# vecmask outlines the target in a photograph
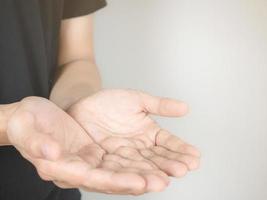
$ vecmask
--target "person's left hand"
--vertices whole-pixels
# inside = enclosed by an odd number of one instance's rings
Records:
[[[186,104],[182,102],[173,99],[156,97],[134,90],[102,90],[102,91],[81,100],[69,108],[68,112],[86,131],[99,145],[111,154],[108,159],[111,161],[109,168],[115,168],[119,167],[116,163],[123,166],[125,164],[119,155],[126,156],[131,159],[133,163],[141,160],[145,160],[153,164],[162,171],[170,176],[179,177],[184,176],[189,171],[199,168],[200,153],[196,148],[180,139],[166,130],[161,128],[157,123],[150,118],[149,114],[171,117],[179,117],[185,115],[188,109]]]
[[[7,134],[10,144],[14,146],[20,153],[23,157],[33,164],[42,179],[48,181],[52,181],[58,186],[62,188],[82,188],[91,192],[98,192],[111,194],[130,195],[140,195],[149,192],[161,191],[166,188],[169,182],[169,177],[164,173],[151,164],[144,161],[134,162],[126,158],[121,160],[125,165],[115,169],[110,167],[110,163],[109,158],[116,156],[118,157],[123,155],[110,154],[93,141],[92,139],[77,122],[66,113],[50,101],[40,97],[27,97],[20,101],[17,106],[15,111],[9,117],[7,123]]]

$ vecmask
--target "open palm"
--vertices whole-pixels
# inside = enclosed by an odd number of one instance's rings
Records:
[[[37,97],[30,97],[23,100],[9,120],[7,132],[10,142],[18,149],[21,154],[35,166],[40,176],[45,180],[52,181],[60,187],[65,188],[79,187],[89,191],[119,194],[141,194],[151,191],[158,191],[164,189],[168,183],[168,177],[154,166],[141,160],[137,163],[133,163],[123,155],[126,159],[120,159],[123,166],[118,169],[110,169],[108,159],[122,155],[110,154],[102,149],[99,145],[95,143],[79,124],[66,113],[49,101],[45,99]]]
[[[123,166],[122,157],[126,157],[131,158],[132,162],[136,163],[140,161],[146,161],[170,176],[179,177],[184,176],[190,170],[198,169],[200,154],[198,150],[191,145],[186,143],[166,130],[161,128],[155,121],[150,118],[149,114],[171,117],[178,117],[187,113],[187,106],[182,102],[166,98],[155,97],[135,90],[124,90],[116,89],[114,90],[103,90],[93,95],[83,99],[78,102],[71,107],[68,112],[86,131],[101,147],[111,154],[107,158],[109,162],[105,164],[111,169],[117,169]]]

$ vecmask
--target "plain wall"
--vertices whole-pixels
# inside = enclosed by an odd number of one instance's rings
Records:
[[[148,194],[139,197],[125,196],[114,196],[92,193],[84,193],[83,200],[127,200],[131,199],[142,200],[238,200],[267,200],[267,194],[267,49],[267,0],[132,0],[109,0],[109,6],[96,14],[95,35],[96,54],[105,87],[114,88],[131,88],[140,89],[156,95],[167,96],[187,101],[192,109],[189,115],[180,119],[158,119],[160,124],[201,149],[202,153],[202,165],[200,170],[193,172],[181,179],[173,179],[169,188],[162,193]]]

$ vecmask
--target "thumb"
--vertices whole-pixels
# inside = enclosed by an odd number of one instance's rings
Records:
[[[183,116],[188,113],[188,105],[184,102],[178,100],[162,97],[151,96],[151,95],[145,93],[141,93],[142,102],[143,102],[145,110],[152,114],[169,117],[179,117]]]
[[[53,139],[48,135],[36,134],[36,135],[28,139],[30,140],[25,142],[28,143],[28,147],[26,147],[26,151],[31,155],[36,158],[40,158],[52,161],[59,159],[61,152],[60,145]]]
[[[9,126],[7,131],[8,137],[10,141],[18,150],[27,154],[32,157],[45,159],[53,161],[59,158],[61,153],[61,149],[59,143],[53,138],[51,134],[38,131],[35,127],[34,122],[33,116],[28,113],[24,113],[17,116],[9,122]]]

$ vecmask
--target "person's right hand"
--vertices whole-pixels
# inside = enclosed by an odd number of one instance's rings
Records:
[[[52,181],[61,188],[82,188],[89,191],[118,194],[132,194],[137,195],[152,191],[162,191],[168,184],[169,180],[166,174],[150,163],[144,160],[137,162],[133,162],[125,156],[119,155],[122,158],[116,163],[111,163],[121,166],[114,170],[109,168],[110,161],[105,158],[111,156],[94,142],[90,137],[70,116],[47,99],[36,97],[27,97],[21,101],[16,110],[9,119],[7,127],[7,134],[10,142],[21,154],[35,166],[41,178],[48,181]]]

